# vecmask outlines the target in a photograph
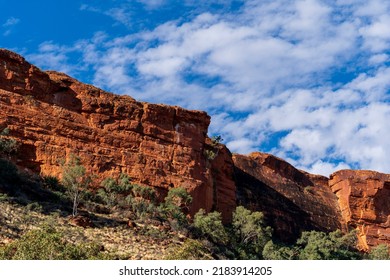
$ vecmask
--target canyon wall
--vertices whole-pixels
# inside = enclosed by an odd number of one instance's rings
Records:
[[[358,229],[359,244],[363,250],[367,250],[371,247],[383,243],[390,244],[390,175],[372,171],[352,170],[341,170],[331,175],[329,183],[332,190],[337,196],[343,219],[350,228]]]
[[[225,222],[229,221],[236,205],[243,205],[252,210],[263,211],[269,224],[273,226],[275,235],[285,242],[293,242],[304,230],[320,230],[325,231],[358,229],[359,245],[364,250],[381,243],[390,244],[390,175],[369,171],[344,170],[332,174],[330,178],[309,174],[295,168],[284,160],[265,153],[255,153],[245,156],[231,153],[225,146],[209,139],[207,135],[210,118],[205,112],[188,110],[175,106],[139,102],[128,96],[119,96],[80,82],[64,74],[52,71],[42,71],[29,63],[20,55],[0,48],[0,129],[9,127],[11,135],[22,145],[13,159],[18,165],[28,171],[44,175],[61,176],[61,163],[73,154],[77,155],[88,171],[96,175],[97,184],[106,177],[114,177],[122,173],[128,174],[135,183],[155,187],[162,198],[170,188],[185,187],[193,197],[192,214],[203,208],[209,211],[220,211]]]
[[[328,185],[328,178],[322,176],[309,174],[295,168],[285,161],[272,155],[258,152],[247,156],[239,155],[234,155],[233,158],[236,169],[237,179],[237,192],[238,204],[245,205],[251,209],[263,212],[268,222],[275,230],[274,234],[285,242],[292,242],[299,237],[301,232],[310,230],[329,231],[345,228],[344,222],[338,204],[337,198]]]
[[[162,196],[171,188],[180,187],[186,188],[195,199],[191,208],[194,213],[200,208],[222,211],[225,220],[229,219],[231,212],[235,207],[235,187],[232,170],[221,168],[217,175],[214,165],[232,161],[223,145],[215,148],[221,149],[211,165],[205,155],[205,149],[214,148],[206,144],[207,134],[210,117],[204,112],[186,110],[180,107],[138,102],[131,97],[114,95],[92,86],[84,84],[64,74],[51,71],[45,72],[30,64],[21,56],[6,50],[0,50],[0,128],[9,127],[12,135],[22,144],[17,157],[18,165],[43,175],[61,176],[61,162],[73,154],[79,156],[83,165],[87,167],[88,171],[98,175],[97,181],[124,173],[130,176],[133,182],[155,187]]]

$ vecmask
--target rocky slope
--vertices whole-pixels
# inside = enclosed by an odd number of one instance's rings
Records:
[[[292,241],[304,230],[320,230],[331,231],[336,229],[349,230],[355,227],[359,231],[361,248],[366,249],[378,243],[390,243],[390,186],[389,175],[366,171],[339,171],[327,178],[306,173],[295,168],[283,160],[268,154],[232,155],[225,146],[213,142],[206,136],[210,118],[205,112],[185,110],[179,107],[138,102],[127,96],[118,96],[89,85],[84,84],[64,74],[52,71],[44,72],[29,63],[20,55],[0,48],[0,130],[8,125],[12,136],[22,145],[13,159],[20,166],[30,171],[47,175],[61,176],[61,161],[76,153],[90,173],[98,174],[97,183],[104,178],[124,173],[130,175],[134,182],[155,187],[163,198],[169,188],[185,187],[193,197],[192,214],[203,208],[209,211],[220,211],[227,223],[236,205],[243,205],[254,210],[263,211],[269,223],[274,227],[276,235],[283,241]]]

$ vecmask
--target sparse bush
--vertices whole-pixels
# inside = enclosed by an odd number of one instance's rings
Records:
[[[115,206],[119,206],[126,207],[126,202],[125,198],[127,195],[136,196],[132,191],[135,185],[131,184],[131,180],[129,176],[125,174],[120,174],[118,178],[116,179],[110,177],[103,180],[101,184],[102,188],[98,190],[97,195],[96,193],[97,202],[102,203],[106,205],[111,208]]]
[[[103,188],[102,188],[98,190],[96,195],[98,199],[98,202],[100,202],[106,205],[111,208],[114,207],[117,202],[118,198],[116,193],[110,192]]]
[[[118,178],[119,179],[115,179],[110,177],[102,181],[101,186],[108,192],[120,194],[124,194],[128,192],[132,189],[131,178],[126,174],[120,174]]]
[[[43,187],[52,191],[66,192],[65,191],[67,190],[61,184],[59,179],[57,177],[48,175],[49,176],[43,176],[42,179],[42,183]]]
[[[265,225],[264,219],[264,215],[260,212],[252,212],[242,206],[238,206],[233,213],[233,217],[232,226],[234,234],[236,238],[236,247],[241,259],[256,259],[261,258],[262,252],[265,245],[271,238],[272,234],[272,230],[271,227]]]
[[[174,248],[171,252],[166,258],[168,260],[209,260],[213,259],[207,249],[199,240],[187,239],[184,243],[183,245],[178,248]]]
[[[369,254],[368,255],[368,259],[375,260],[390,260],[390,249],[388,245],[384,244],[380,244],[372,248]]]
[[[311,231],[309,232],[303,232],[300,239],[297,240],[296,244],[299,249],[299,259],[308,260],[343,260],[359,259],[360,256],[356,250],[356,245],[357,239],[355,230],[345,235],[339,230],[337,230],[328,234],[324,232]]]
[[[8,136],[9,134],[9,130],[7,127],[0,132],[0,154],[7,155],[7,156],[17,151],[19,147],[19,143],[13,138]]]
[[[125,200],[127,204],[135,215],[137,220],[145,221],[156,216],[156,213],[158,209],[155,203],[156,194],[154,188],[146,186],[132,185],[132,188],[130,194],[126,196]]]
[[[7,194],[1,193],[0,194],[0,202],[10,201],[9,200],[9,196]]]
[[[13,242],[0,248],[0,260],[75,260],[98,259],[107,259],[107,256],[101,252],[101,246],[93,243],[73,244],[65,241],[64,237],[57,231],[53,228],[48,226],[43,227],[45,228],[33,230],[23,235],[20,239]]]
[[[207,214],[204,209],[200,209],[194,216],[194,226],[200,236],[210,239],[213,242],[217,244],[225,245],[229,242],[229,237],[225,228],[222,223],[221,213],[215,211]]]
[[[211,161],[214,160],[217,155],[215,151],[206,149],[205,151],[204,149],[204,154],[207,160]]]
[[[85,190],[89,187],[92,181],[91,176],[87,175],[85,167],[80,164],[80,159],[73,155],[71,155],[70,160],[63,165],[62,176],[62,184],[64,185],[69,196],[73,202],[73,210],[72,215],[75,216],[78,214],[78,206],[83,195]]]
[[[214,147],[219,145],[223,140],[222,136],[220,135],[214,135],[211,139],[212,144]]]
[[[290,247],[277,244],[276,244],[271,240],[264,246],[262,254],[263,258],[263,259],[270,260],[293,260],[297,259],[299,252],[297,248],[293,246]]]
[[[307,194],[313,194],[314,188],[313,186],[306,186],[304,189],[304,193]]]
[[[171,226],[174,230],[178,230],[182,229],[187,225],[187,221],[186,214],[189,210],[188,208],[191,202],[192,202],[192,198],[184,188],[180,187],[178,188],[173,188],[169,190],[167,195],[164,200],[164,203],[160,205],[159,209],[165,219],[169,221]]]
[[[26,207],[27,210],[29,211],[42,212],[42,208],[43,209],[41,205],[37,202],[31,202],[33,203],[29,203]]]

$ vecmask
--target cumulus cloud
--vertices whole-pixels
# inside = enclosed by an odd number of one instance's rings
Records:
[[[62,46],[49,41],[40,44],[39,47],[38,52],[33,54],[28,54],[26,57],[28,60],[45,69],[50,70],[54,70],[66,73],[69,75],[76,75],[79,70],[81,70],[80,66],[70,62],[68,56],[79,48],[72,46],[73,47]]]
[[[93,69],[93,82],[106,89],[150,102],[180,105],[192,109],[205,109],[213,116],[209,134],[221,134],[229,148],[236,152],[246,153],[255,150],[264,150],[285,158],[302,169],[326,175],[340,168],[362,168],[390,172],[390,166],[385,157],[390,151],[390,144],[386,140],[390,134],[389,120],[390,108],[389,100],[390,79],[389,54],[390,32],[389,3],[380,0],[360,1],[341,0],[333,1],[307,0],[291,1],[250,0],[242,2],[238,9],[227,9],[234,1],[226,1],[222,12],[199,9],[187,19],[180,18],[162,23],[151,29],[121,36],[112,37],[99,32],[93,38],[77,43],[69,49],[82,53],[84,66]],[[50,54],[52,66],[66,62],[67,51],[46,46],[41,48],[41,53]],[[155,7],[166,4],[167,1],[153,1]],[[194,5],[193,1],[182,2],[189,7]]]

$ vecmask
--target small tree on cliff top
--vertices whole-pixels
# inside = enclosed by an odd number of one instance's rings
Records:
[[[73,203],[73,208],[72,215],[77,217],[78,211],[78,207],[82,196],[84,192],[90,185],[92,180],[91,176],[87,175],[85,167],[81,165],[79,158],[74,155],[71,155],[69,160],[63,165],[62,176],[62,183],[66,188],[68,195],[72,199]]]

